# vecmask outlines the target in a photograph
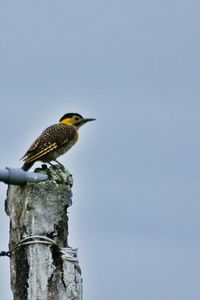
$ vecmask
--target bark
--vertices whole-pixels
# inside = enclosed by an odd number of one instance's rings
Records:
[[[67,209],[72,203],[72,194],[71,190],[72,182],[72,178],[68,171],[57,168],[39,169],[39,172],[43,172],[48,174],[50,179],[44,182],[35,184],[31,183],[24,186],[16,186],[10,185],[8,189],[6,203],[6,211],[10,218],[10,237],[9,246],[10,250],[14,248],[18,242],[27,237],[38,235],[48,237],[55,241],[57,245],[50,245],[37,243],[26,245],[22,245],[14,250],[11,255],[10,267],[11,279],[11,286],[14,300],[82,300],[82,281],[78,264],[68,260],[63,260],[60,252],[60,248],[68,248],[68,222]]]

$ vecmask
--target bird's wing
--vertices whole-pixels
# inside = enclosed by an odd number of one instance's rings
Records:
[[[41,157],[62,146],[73,138],[74,130],[71,130],[71,125],[69,129],[69,127],[65,125],[60,124],[56,124],[49,127],[44,130],[40,136],[36,139],[22,158],[26,163],[28,163],[37,160]]]

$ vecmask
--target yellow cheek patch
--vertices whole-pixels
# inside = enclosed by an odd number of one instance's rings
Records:
[[[72,118],[65,118],[67,119],[62,119],[64,120],[60,121],[61,124],[68,125],[73,125],[78,122],[74,119]]]

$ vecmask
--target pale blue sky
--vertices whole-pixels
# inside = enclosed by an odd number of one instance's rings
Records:
[[[0,1],[0,86],[1,166],[21,167],[19,159],[44,128],[57,122],[64,113],[77,112],[87,117],[93,117],[98,120],[80,129],[80,139],[77,145],[60,160],[74,176],[73,205],[70,209],[70,245],[79,248],[79,256],[84,278],[84,300],[122,300],[126,299],[143,300],[200,300],[200,220],[199,216],[200,204],[200,120],[199,116],[200,108],[200,43],[199,39],[200,21],[199,17],[200,1],[160,0],[54,1],[20,1]],[[8,236],[8,219],[4,212],[4,200],[6,196],[6,186],[1,183],[0,224],[0,249],[7,250]],[[9,283],[9,266],[7,258],[0,258],[1,299],[10,300]]]

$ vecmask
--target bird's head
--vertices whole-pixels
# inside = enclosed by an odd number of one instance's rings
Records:
[[[80,114],[76,113],[68,113],[64,115],[59,121],[59,123],[66,125],[73,125],[78,128],[79,128],[86,123],[92,121],[96,120],[92,118],[83,118]]]

